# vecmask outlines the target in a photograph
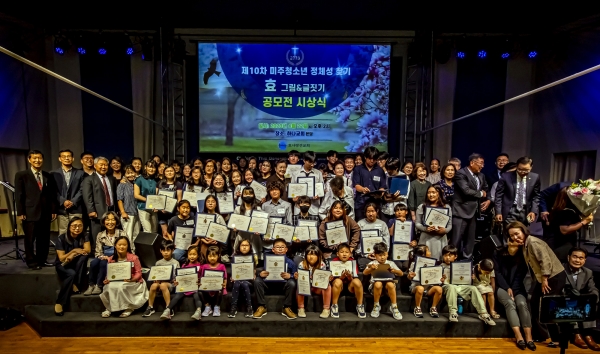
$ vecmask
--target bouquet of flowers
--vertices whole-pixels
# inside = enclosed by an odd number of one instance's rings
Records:
[[[587,217],[591,214],[595,213],[600,204],[600,180],[587,179],[589,180],[580,180],[579,183],[574,183],[566,190],[570,200],[582,214]]]

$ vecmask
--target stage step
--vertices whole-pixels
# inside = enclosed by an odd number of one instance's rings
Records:
[[[236,318],[227,318],[225,311],[221,317],[207,317],[199,321],[191,319],[191,312],[177,312],[171,321],[161,321],[159,313],[147,318],[141,316],[142,310],[135,311],[130,317],[123,319],[118,317],[118,313],[113,314],[111,318],[101,318],[100,312],[66,312],[63,317],[55,316],[52,305],[32,305],[26,307],[26,320],[43,337],[64,337],[75,336],[100,337],[165,336],[216,336],[241,337],[410,337],[512,337],[513,334],[505,319],[499,319],[496,326],[487,326],[473,314],[466,314],[460,317],[458,323],[450,323],[446,313],[439,318],[431,318],[426,314],[421,320],[407,312],[403,312],[404,320],[396,321],[388,314],[383,314],[378,318],[359,319],[354,313],[341,313],[339,319],[330,318],[324,319],[319,318],[317,313],[309,313],[307,318],[301,319],[289,320],[277,312],[270,312],[261,319],[249,319],[238,313]]]

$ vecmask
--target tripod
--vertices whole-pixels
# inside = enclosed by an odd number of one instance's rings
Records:
[[[13,206],[12,214],[13,232],[13,236],[15,243],[15,247],[13,250],[1,255],[0,254],[0,259],[5,257],[16,260],[20,259],[25,263],[25,258],[23,255],[24,251],[19,248],[18,239],[17,223],[16,200],[15,191],[15,187],[8,182],[0,181],[0,185],[12,192]],[[13,251],[16,252],[14,256],[10,255]],[[0,264],[6,265],[5,262]]]

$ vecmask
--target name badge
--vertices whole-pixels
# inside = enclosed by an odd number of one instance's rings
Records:
[[[185,222],[184,220],[184,225],[187,226],[191,225],[192,226],[193,226],[195,221],[193,220],[186,220]]]
[[[374,228],[377,229],[381,230],[381,225],[377,224],[379,225],[374,225]]]
[[[278,214],[285,214],[285,208],[278,208],[277,211]]]
[[[378,176],[373,176],[373,180],[376,182],[379,182],[380,181],[380,177]]]

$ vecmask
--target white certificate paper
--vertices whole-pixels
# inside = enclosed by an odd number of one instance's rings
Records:
[[[257,233],[263,235],[266,233],[268,226],[269,222],[268,218],[265,218],[256,216],[252,216],[250,223],[248,227],[248,232],[252,232]]]
[[[151,281],[170,281],[173,273],[173,268],[172,264],[167,266],[155,266],[151,267],[150,272],[148,276],[148,280]]]
[[[255,197],[257,200],[261,200],[267,196],[267,188],[261,184],[253,180],[250,186],[254,191]]]
[[[450,268],[450,283],[454,285],[472,285],[472,263],[463,261],[461,262],[455,262],[451,263]]]
[[[165,208],[164,210],[167,212],[172,213],[174,212],[178,202],[176,198],[167,197],[166,199]]]
[[[239,231],[248,231],[248,229],[251,219],[251,217],[239,214],[232,214],[229,219],[227,227],[231,229],[236,229]]]
[[[329,285],[329,280],[332,274],[332,272],[330,271],[317,269],[313,271],[312,284],[313,287],[321,289],[327,289]]]
[[[273,234],[274,226],[277,225],[273,223],[269,223],[266,230],[264,235],[263,238],[265,240],[269,240],[273,238]]]
[[[301,196],[307,195],[307,191],[308,187],[307,184],[303,183],[292,183],[288,184],[288,198],[293,198]]]
[[[422,267],[420,270],[420,281],[422,285],[437,285],[442,283],[441,279],[443,275],[443,270],[442,266],[433,266],[431,267]]]
[[[281,273],[286,272],[287,265],[285,261],[285,256],[265,256],[265,269],[269,274],[265,279],[265,281],[286,281],[281,277]]]
[[[444,214],[436,209],[432,209],[429,214],[429,215],[426,220],[426,227],[432,226],[435,227],[441,227],[446,228],[448,224],[449,219],[448,215]]]
[[[315,180],[314,176],[310,176],[308,177],[298,177],[297,179],[297,183],[303,183],[307,185],[307,188],[306,195],[310,197],[314,197],[315,195]]]
[[[252,255],[243,256],[239,255],[236,255],[233,257],[234,263],[252,263],[254,262],[253,257]]]
[[[206,237],[209,238],[216,240],[216,241],[224,244],[226,243],[229,236],[230,231],[227,227],[214,222],[211,222],[208,228],[207,232]]]
[[[201,237],[205,237],[207,233],[208,229],[209,226],[211,222],[216,222],[216,214],[208,214],[198,213],[197,215],[196,213],[196,218],[194,236]]]
[[[344,226],[344,224],[342,220],[337,220],[339,221],[333,221],[325,223],[326,227],[326,229],[343,228]]]
[[[420,281],[420,269],[424,267],[432,267],[436,265],[437,260],[432,258],[421,257],[417,256],[413,267],[413,272],[417,275],[412,279],[415,281]]]
[[[306,241],[311,240],[310,235],[309,227],[307,226],[296,226],[294,230],[294,233],[293,240]]]
[[[112,263],[107,263],[107,279],[110,281],[120,281],[128,279],[131,279],[132,270],[133,262],[116,262]]]
[[[336,277],[340,277],[345,270],[347,270],[353,277],[357,277],[356,270],[356,265],[355,261],[351,261],[349,260],[345,262],[339,261],[330,261],[330,272],[331,270],[333,276]]]
[[[322,183],[315,183],[315,196],[322,197],[324,197],[324,184]]]
[[[168,197],[169,198],[176,198],[176,191],[172,190],[163,189],[159,189],[158,191],[158,195],[163,195]]]
[[[330,246],[336,245],[347,241],[346,230],[344,226],[340,228],[328,229],[325,231],[326,235],[327,243]]]
[[[297,281],[298,293],[300,295],[310,296],[311,294],[311,286],[310,271],[306,270],[298,269],[298,277]]]
[[[284,239],[287,243],[292,242],[292,241],[294,234],[294,226],[282,224],[273,224],[275,225],[273,231],[272,238],[275,239],[280,238]]]
[[[300,171],[302,169],[302,165],[287,165],[286,171],[285,174],[285,178],[289,178]]]
[[[394,242],[399,243],[410,243],[412,236],[413,225],[412,221],[408,220],[404,222],[399,220],[395,220],[394,231]]]
[[[199,267],[188,267],[186,268],[180,268],[176,269],[176,275],[178,276],[185,275],[196,274],[197,275]]]
[[[252,210],[251,215],[251,217],[266,218],[268,219],[269,217],[269,213],[262,211],[256,210]]]
[[[361,246],[363,255],[367,255],[373,252],[374,250],[374,245],[378,243],[383,242],[383,238],[381,237],[366,237],[361,239]]]
[[[166,196],[162,195],[148,195],[146,198],[146,209],[149,210],[164,210],[166,205]]]
[[[432,210],[436,210],[446,215],[449,215],[449,208],[431,207],[426,207],[426,209],[425,214],[426,212],[425,219],[427,219],[428,218],[430,213]]]
[[[223,289],[223,278],[215,277],[203,277],[201,278],[200,279],[200,285],[199,289],[202,291],[219,291]]]
[[[217,201],[218,199],[219,210],[221,214],[230,214],[234,213],[235,208],[234,201],[233,193],[229,192],[225,193],[216,193]]]
[[[186,200],[188,201],[194,206],[196,205],[197,197],[197,193],[188,191],[184,191],[182,195],[182,200]]]
[[[192,237],[194,229],[189,227],[180,227],[176,227],[174,242],[175,248],[185,250],[187,250],[191,244],[192,240]]]
[[[177,293],[198,291],[198,277],[196,273],[192,274],[182,275],[176,275],[176,280],[178,284],[176,288]]]
[[[404,261],[409,259],[409,255],[411,248],[409,244],[407,243],[395,243],[391,246],[393,247],[392,254],[393,256],[393,260],[398,261]]]
[[[232,274],[232,278],[234,281],[247,280],[254,280],[254,270],[253,263],[231,263]]]

